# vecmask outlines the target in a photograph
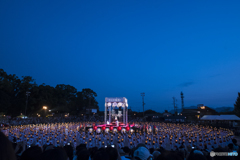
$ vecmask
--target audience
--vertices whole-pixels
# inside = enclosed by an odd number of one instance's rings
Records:
[[[90,153],[86,148],[84,149],[83,149],[79,152],[77,154],[76,159],[79,160],[89,160],[90,154]]]
[[[236,151],[240,148],[239,147],[237,144],[237,140],[236,139],[232,139],[233,145],[233,150]]]
[[[20,160],[40,160],[40,155],[42,154],[42,150],[41,148],[37,146],[32,146],[34,147],[31,147],[25,150],[22,154],[20,158]]]
[[[146,147],[141,147],[137,148],[134,152],[133,157],[134,155],[133,159],[134,158],[137,160],[148,160],[152,158],[153,158],[149,151]]]
[[[183,146],[179,146],[179,150],[171,151],[166,151],[163,147],[156,149],[152,148],[148,149],[145,144],[139,143],[136,148],[131,149],[128,147],[118,148],[114,148],[110,146],[106,147],[99,148],[95,147],[87,149],[86,144],[81,144],[77,146],[75,152],[71,145],[67,145],[63,147],[54,147],[53,145],[43,146],[43,150],[37,146],[33,146],[27,149],[23,152],[19,158],[19,160],[125,160],[129,159],[136,160],[224,160],[235,160],[239,159],[239,155],[235,157],[222,157],[218,156],[210,157],[210,153],[204,149],[200,150],[201,149],[190,149],[189,146],[187,151]],[[15,155],[19,154],[20,150],[15,143],[11,143],[4,134],[0,131],[0,160],[17,160]],[[240,149],[237,145],[237,140],[233,139],[232,143],[231,143],[225,148],[219,147],[212,150],[215,152],[228,152],[237,151],[233,149],[238,148],[238,154]],[[19,151],[14,153],[14,148]]]
[[[0,160],[16,160],[16,158],[12,143],[11,143],[5,135],[1,132],[0,133]]]
[[[109,155],[105,150],[106,149],[98,149],[100,150],[96,152],[93,156],[92,160],[110,160],[110,156]]]
[[[63,147],[65,148],[64,149],[69,159],[70,160],[74,159],[73,158],[73,147],[71,145],[67,145]]]
[[[202,152],[198,150],[192,150],[187,158],[187,160],[207,160],[203,153],[204,152]]]
[[[55,149],[50,149],[44,152],[43,153],[40,158],[40,160],[68,160],[68,156],[64,149],[60,148],[53,148]]]
[[[153,155],[153,160],[156,160],[157,158],[161,153],[159,151],[155,151],[151,154]]]
[[[86,144],[88,143],[81,144],[77,146],[72,144],[67,146],[66,144],[57,146],[50,143],[41,146],[37,146],[35,141],[32,145],[25,146],[15,138],[9,140],[1,131],[0,133],[0,160],[130,160],[128,159],[137,160],[218,160],[227,159],[231,160],[235,160],[239,159],[239,155],[235,157],[223,157],[217,156],[211,157],[210,155],[211,151],[218,152],[239,152],[240,148],[237,144],[237,140],[233,139],[229,141],[227,146],[210,146],[211,150],[206,144],[197,145],[193,147],[182,142],[177,145],[174,144],[174,149],[170,150],[167,143],[164,147],[157,148],[153,146],[149,147],[149,146],[141,142],[132,147],[128,145],[124,147],[119,147],[119,145],[111,146],[94,147],[90,148]],[[29,120],[24,120],[20,122],[23,124],[29,123],[32,120],[35,124],[45,122],[47,119],[34,119]],[[67,122],[72,120],[71,118],[67,119],[61,118],[63,119],[51,119],[50,118],[51,122],[60,121]],[[18,123],[13,120],[10,122],[13,124]],[[75,120],[79,122],[79,119]]]

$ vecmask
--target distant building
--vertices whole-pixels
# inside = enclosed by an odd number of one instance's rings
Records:
[[[196,120],[198,115],[200,115],[198,113],[198,109],[183,109],[182,114],[184,116],[189,120]]]
[[[145,114],[145,116],[146,116],[154,118],[158,118],[163,116],[162,115],[161,113],[152,113],[150,114]]]
[[[186,120],[187,119],[183,116],[168,116],[170,117],[165,117],[165,122],[185,122]]]
[[[213,109],[208,107],[203,105],[204,104],[199,104],[196,109],[183,109],[182,114],[183,116],[187,117],[188,120],[196,120],[205,115],[214,115],[219,114]]]
[[[97,113],[98,109],[97,105],[96,107],[94,106],[90,106],[91,107],[87,107],[85,110],[85,113],[88,114]]]
[[[146,114],[145,116],[146,116],[148,121],[152,121],[156,122],[163,121],[163,115],[160,113],[154,113],[150,114]]]
[[[163,115],[163,117],[167,117],[172,116],[172,114],[167,112],[165,112],[161,115]]]
[[[213,109],[206,106],[201,106],[199,107],[198,108],[198,113],[200,114],[200,118],[201,117],[205,115],[215,115],[219,113],[217,112]]]

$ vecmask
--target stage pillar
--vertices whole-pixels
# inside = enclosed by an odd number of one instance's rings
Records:
[[[105,110],[104,119],[105,125],[107,122],[107,107],[108,109],[106,102],[105,104]]]
[[[126,114],[125,112],[126,116],[126,125],[128,122],[128,107],[126,107]]]
[[[112,103],[110,107],[109,105],[109,125],[111,122],[111,117],[112,107]]]
[[[126,120],[125,117],[126,117],[125,113],[126,115],[125,110],[125,105],[121,106],[123,107],[123,121],[124,125],[126,121],[124,120]]]

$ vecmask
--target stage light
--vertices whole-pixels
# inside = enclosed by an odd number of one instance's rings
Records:
[[[122,107],[122,103],[120,101],[117,106],[120,107]]]
[[[113,130],[113,133],[116,133],[117,131],[117,129],[115,127]]]
[[[109,128],[106,128],[105,133],[109,133]]]
[[[117,106],[117,103],[115,101],[112,106],[115,107]]]
[[[95,131],[98,133],[102,132],[101,131],[101,129],[99,128]]]

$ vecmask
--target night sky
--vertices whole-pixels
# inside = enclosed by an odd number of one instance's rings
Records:
[[[0,0],[0,67],[9,74],[15,74],[19,76],[32,76],[39,85],[43,83],[54,87],[58,84],[68,84],[74,86],[80,91],[84,88],[90,88],[98,94],[97,100],[101,110],[103,110],[105,97],[126,97],[132,110],[142,111],[142,99],[140,93],[145,91],[145,109],[151,109],[162,112],[166,109],[173,110],[172,97],[176,97],[179,108],[180,104],[180,91],[184,93],[186,106],[202,104],[212,107],[233,106],[237,97],[237,93],[240,89],[240,1],[212,0],[187,1],[171,0],[111,0],[107,1],[101,0],[77,0],[73,1],[45,0],[30,0],[22,1]]]

